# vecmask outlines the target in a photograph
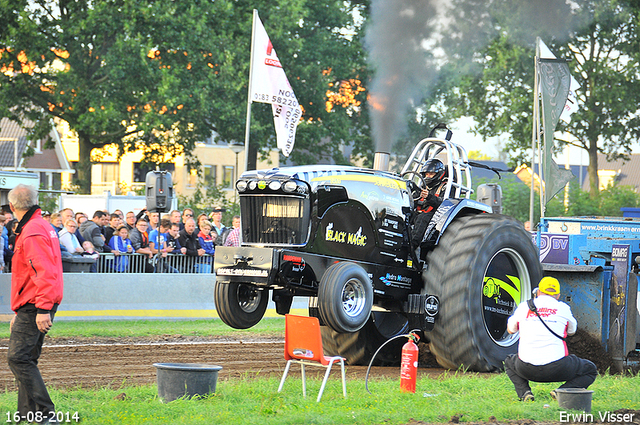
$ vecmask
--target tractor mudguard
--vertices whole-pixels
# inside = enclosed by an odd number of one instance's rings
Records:
[[[447,228],[456,217],[484,213],[492,213],[491,207],[485,204],[469,199],[445,199],[436,211],[427,228],[423,242],[433,245],[437,245],[441,236]]]

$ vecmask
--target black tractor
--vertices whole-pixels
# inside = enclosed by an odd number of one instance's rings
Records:
[[[506,355],[516,352],[518,336],[507,333],[507,320],[520,302],[528,298],[542,274],[537,251],[529,235],[516,219],[492,212],[494,206],[472,200],[470,165],[464,148],[450,141],[451,132],[444,139],[429,137],[418,143],[399,174],[375,168],[385,168],[389,156],[376,154],[374,169],[329,165],[316,165],[248,171],[235,183],[240,199],[242,243],[240,247],[217,247],[215,258],[215,305],[221,319],[232,328],[244,329],[252,327],[263,318],[270,295],[279,314],[288,314],[294,297],[309,297],[309,314],[318,317],[323,327],[323,343],[328,354],[344,356],[350,364],[367,364],[380,346],[393,337],[415,329],[421,329],[440,365],[454,370],[461,366],[474,371],[500,370]],[[437,157],[445,165],[447,178],[441,196],[443,200],[419,238],[411,235],[417,213],[414,199],[426,185],[421,171],[427,162]],[[400,348],[389,343],[376,359],[379,365],[399,362]]]

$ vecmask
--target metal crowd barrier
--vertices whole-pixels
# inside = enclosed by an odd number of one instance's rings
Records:
[[[85,272],[106,273],[204,273],[213,274],[213,256],[207,255],[196,257],[179,254],[169,254],[165,257],[158,255],[151,258],[147,255],[134,253],[124,253],[117,256],[111,253],[101,253],[97,259],[90,261],[90,257],[81,257],[83,262],[78,262],[77,258],[67,259],[63,258],[63,268],[65,267],[65,259],[68,264],[72,263],[73,267],[66,267],[65,272],[87,273]]]

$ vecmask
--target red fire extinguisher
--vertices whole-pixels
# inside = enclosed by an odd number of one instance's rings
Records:
[[[400,386],[402,392],[410,392],[415,393],[416,389],[418,358],[418,347],[415,343],[419,341],[418,335],[414,333],[410,333],[408,342],[402,347],[401,368],[401,379]]]

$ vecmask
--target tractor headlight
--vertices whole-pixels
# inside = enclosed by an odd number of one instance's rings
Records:
[[[238,191],[239,192],[244,192],[247,188],[248,184],[246,181],[242,180],[241,180],[236,183],[236,188]]]
[[[296,191],[298,186],[296,182],[290,180],[286,182],[285,182],[283,186],[283,190],[290,193]]]
[[[280,189],[282,185],[280,181],[274,180],[269,183],[268,188],[271,190],[276,191]]]

